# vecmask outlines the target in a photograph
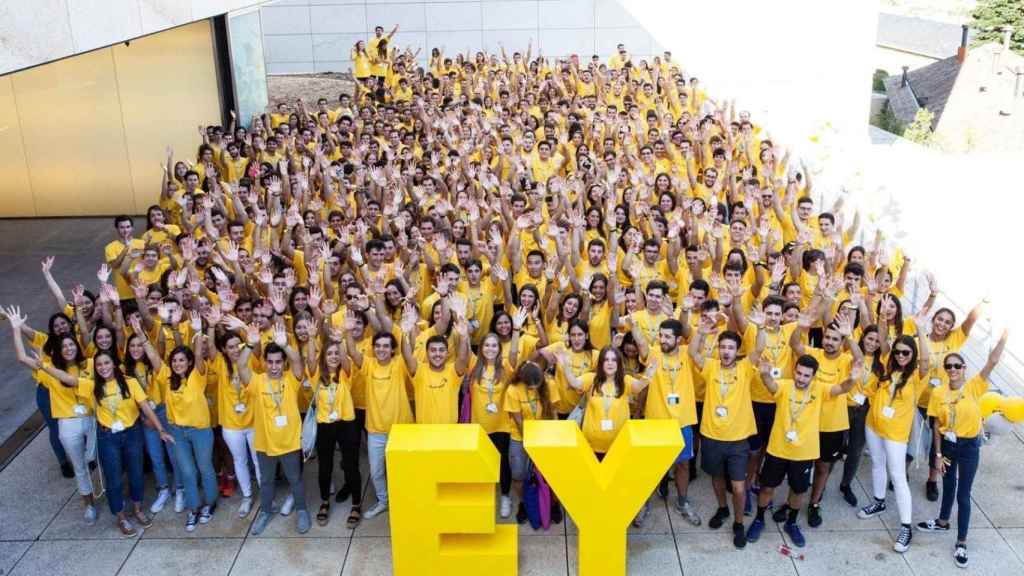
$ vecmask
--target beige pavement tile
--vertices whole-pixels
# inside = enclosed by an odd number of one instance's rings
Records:
[[[225,538],[211,538],[207,539],[143,539],[133,550],[117,576],[178,576],[188,574],[202,574],[219,575],[228,573],[243,543],[243,539]]]

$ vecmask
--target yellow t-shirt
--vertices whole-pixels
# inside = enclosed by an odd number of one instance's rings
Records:
[[[248,385],[250,395],[254,404],[254,421],[255,425],[254,444],[255,450],[270,456],[278,456],[299,450],[302,422],[298,405],[298,396],[301,383],[290,370],[286,370],[279,379],[275,380],[265,373],[252,375]]]
[[[562,351],[569,351],[569,361],[572,372],[576,377],[581,379],[586,373],[593,371],[596,366],[599,353],[597,350],[584,350],[576,353],[562,342],[550,345],[549,349],[557,356]],[[580,393],[569,385],[561,366],[559,365],[556,370],[555,377],[555,383],[558,391],[559,401],[555,407],[558,414],[569,414],[579,401]]]
[[[629,402],[630,390],[635,379],[629,376],[625,376],[625,388],[621,396],[615,397],[616,390],[614,382],[610,380],[604,382],[599,389],[594,389],[596,374],[592,372],[581,377],[584,391],[588,398],[586,405],[582,431],[584,436],[590,444],[595,453],[608,453],[618,433],[630,417]]]
[[[454,424],[458,422],[458,396],[461,383],[461,378],[455,370],[455,360],[448,360],[440,370],[436,370],[426,362],[419,363],[418,368],[412,379],[414,394],[416,424]]]
[[[340,370],[337,377],[331,375],[329,384],[322,381],[319,371],[311,380],[316,391],[316,415],[318,423],[330,423],[338,421],[351,421],[355,419],[355,411],[351,394],[351,382],[344,370]]]
[[[114,266],[114,262],[125,247],[125,243],[120,240],[114,240],[106,245],[104,251],[104,259],[111,269],[111,275],[115,286],[121,299],[129,299],[134,297],[131,289],[125,277],[121,274],[120,269]],[[131,242],[130,250],[135,250],[142,251],[146,245],[143,239],[132,239]],[[131,258],[130,254],[125,256],[125,258]]]
[[[487,434],[502,432],[509,432],[513,425],[510,420],[508,414],[503,408],[505,404],[504,398],[510,381],[514,374],[513,368],[505,360],[501,368],[501,377],[497,377],[495,367],[489,365],[483,368],[479,379],[470,383],[469,389],[471,393],[471,422],[480,424]],[[470,375],[475,374],[476,361],[469,371]]]
[[[794,379],[776,379],[778,388],[774,396],[777,408],[767,450],[772,455],[786,460],[795,461],[817,460],[820,456],[820,445],[819,441],[820,423],[823,402],[830,396],[831,389],[829,385],[815,377],[806,389],[801,390],[796,387]]]
[[[680,427],[697,424],[695,401],[695,395],[692,376],[693,370],[692,362],[686,351],[680,348],[676,353],[665,355],[657,345],[650,349],[649,358],[644,360],[644,364],[649,364],[652,360],[657,362],[657,368],[648,386],[645,413],[645,419],[676,419]]]
[[[147,370],[144,363],[140,362],[136,364],[135,374],[131,374],[124,370],[125,377],[133,377],[136,379],[154,408],[159,405],[163,404],[164,391],[157,381],[155,374]]]
[[[895,384],[902,376],[898,373],[893,374],[892,379],[884,381],[875,381],[870,392],[870,407],[866,424],[881,437],[896,442],[907,443],[909,440],[918,398],[925,385],[919,375],[919,371],[915,369],[909,381],[896,393]]]
[[[156,376],[157,380],[166,392],[165,398],[168,420],[172,424],[184,427],[209,428],[211,424],[209,406],[205,393],[207,382],[206,376],[193,369],[188,378],[181,383],[177,390],[173,390],[171,386],[171,367],[166,362]]]
[[[52,417],[56,419],[71,418],[93,414],[92,403],[89,398],[81,395],[78,387],[68,386],[57,380],[41,369],[33,371],[33,377],[38,383],[49,391]],[[87,359],[84,367],[80,369],[74,365],[68,367],[65,371],[72,375],[81,378],[93,378],[92,359]]]
[[[243,430],[254,427],[254,408],[249,387],[243,386],[240,380],[237,366],[232,366],[233,370],[229,372],[226,357],[219,353],[209,367],[215,372],[218,380],[216,394],[216,402],[220,425],[224,428],[234,430]],[[252,369],[254,363],[251,356],[250,369]]]
[[[823,383],[829,387],[840,384],[849,377],[853,359],[851,353],[843,352],[834,358],[828,358],[823,350],[818,348],[806,348],[806,353],[814,357],[819,363],[819,367],[815,375],[815,380]],[[823,402],[820,428],[821,432],[832,432],[848,430],[849,424],[847,406],[847,394],[842,394],[838,396],[828,396]]]
[[[948,384],[948,377],[943,368],[945,356],[950,353],[959,352],[968,339],[962,328],[958,327],[950,332],[944,340],[937,342],[928,338],[929,370],[925,378],[928,385],[923,391],[919,400],[919,406],[928,408],[932,391],[941,386]]]
[[[783,325],[776,332],[765,330],[765,345],[763,356],[770,359],[772,366],[779,370],[777,379],[784,378],[792,378],[794,361],[792,353],[792,349],[789,345],[789,339],[796,326],[796,322]],[[751,397],[754,402],[775,404],[774,397],[764,384],[761,377],[760,372],[757,372],[751,391]],[[752,354],[756,346],[757,327],[749,323],[744,334],[740,353]]]
[[[958,391],[951,390],[948,383],[932,390],[928,411],[928,415],[937,418],[940,433],[952,432],[959,438],[975,438],[982,430],[982,416],[979,399],[988,389],[988,382],[979,375],[968,380]]]
[[[503,408],[508,414],[519,414],[523,421],[541,419],[542,407],[538,390],[529,388],[523,384],[514,384],[509,386],[505,394]],[[559,399],[557,388],[549,384],[547,388],[550,403],[553,408]],[[522,441],[522,432],[513,420],[510,429],[511,440]]]
[[[750,389],[757,372],[752,363],[746,358],[739,360],[730,368],[723,368],[719,359],[705,359],[701,374],[706,384],[706,394],[701,422],[701,434],[706,437],[721,441],[735,441],[744,440],[756,433],[756,428],[750,394]]]
[[[646,339],[646,344],[652,348],[658,346],[658,335],[661,323],[669,317],[663,313],[651,314],[647,309],[632,313],[629,317],[631,322],[639,326],[641,332]]]
[[[590,338],[593,347],[599,350],[612,344],[611,322],[611,305],[607,300],[597,304],[592,304],[589,325]]]
[[[147,397],[136,379],[128,377],[124,380],[127,385],[129,397],[123,397],[116,381],[112,380],[104,382],[103,399],[96,409],[96,419],[100,425],[111,429],[115,429],[115,422],[119,422],[122,429],[127,429],[134,425],[138,419],[140,412],[138,404],[146,402]],[[79,378],[78,393],[81,397],[89,398],[91,403],[95,404],[94,390],[95,386],[95,378]]]
[[[393,424],[413,423],[413,416],[409,403],[407,386],[411,381],[404,362],[399,358],[394,358],[386,365],[381,365],[373,355],[364,355],[363,365],[359,370],[365,382],[366,396],[366,428],[368,433],[387,434]]]

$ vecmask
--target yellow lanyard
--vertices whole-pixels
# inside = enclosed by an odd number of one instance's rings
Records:
[[[728,394],[729,388],[736,379],[736,375],[735,373],[736,367],[734,366],[729,370],[733,370],[733,377],[728,383],[724,376],[726,369],[720,366],[719,373],[719,400],[720,404],[725,404],[725,400]]]
[[[112,420],[117,420],[117,414],[120,404],[124,400],[121,395],[120,388],[115,384],[115,393],[110,395],[106,394],[107,381],[103,383],[103,391],[104,395],[103,402],[104,407],[110,412]]]
[[[803,398],[798,400],[797,395],[801,388],[795,386],[789,398],[790,406],[790,412],[789,417],[790,423],[789,430],[795,430],[800,416],[812,400],[811,393],[811,389],[810,384],[804,391]]]
[[[963,384],[957,391],[956,399],[952,399],[947,402],[949,413],[947,430],[955,433],[955,429],[957,416],[957,406],[960,400],[962,400],[964,392]]]
[[[267,392],[271,397],[275,405],[276,412],[280,415],[283,398],[284,385],[281,379],[275,380],[280,383],[280,389],[275,391],[274,387],[272,385],[273,380],[268,377],[267,380]]]

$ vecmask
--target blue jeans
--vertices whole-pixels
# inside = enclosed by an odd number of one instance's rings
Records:
[[[97,424],[97,444],[99,457],[106,486],[106,492],[110,510],[113,515],[121,513],[124,508],[124,488],[121,480],[127,470],[130,497],[132,502],[141,504],[143,497],[143,436],[141,423],[137,421],[134,425],[120,432],[115,433]]]
[[[41,385],[36,386],[36,400],[37,406],[46,423],[51,448],[58,461],[61,466],[68,464],[68,458],[59,437],[59,431],[57,421],[53,418],[52,413],[49,390]]]
[[[173,445],[165,444],[161,438],[157,430],[143,425],[146,452],[151,462],[156,482],[157,488],[162,489],[170,487],[167,461],[169,460],[171,469],[174,473],[177,489],[182,489],[183,485],[176,468],[176,462]],[[170,429],[166,414],[166,405],[161,404],[152,409],[165,430]]]
[[[941,444],[941,452],[950,462],[943,477],[943,488],[939,519],[947,522],[950,517],[954,500],[956,500],[958,517],[957,534],[958,542],[966,540],[971,512],[971,490],[980,461],[980,437],[973,438],[960,438],[954,443],[943,438]]]
[[[370,476],[375,489],[378,502],[388,505],[388,489],[386,471],[386,463],[385,452],[388,436],[387,434],[368,433],[367,438],[368,457],[370,468]]]
[[[196,513],[205,501],[205,505],[215,505],[218,492],[217,480],[212,460],[214,437],[212,428],[199,428],[171,425],[170,429],[175,441],[176,472],[184,488],[186,497],[186,506]],[[200,476],[205,498],[201,502],[199,491]]]

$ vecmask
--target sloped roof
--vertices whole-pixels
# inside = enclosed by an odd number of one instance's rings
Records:
[[[955,55],[960,44],[962,31],[960,25],[918,18],[883,13],[879,13],[875,44],[934,58],[944,58]],[[973,31],[969,31],[969,38],[973,35]]]
[[[935,114],[933,127],[937,126],[960,71],[961,66],[955,55],[908,72],[909,87],[902,87],[902,75],[892,75],[885,80],[885,84],[890,106],[897,118],[904,123],[912,122],[919,107],[926,107]]]

